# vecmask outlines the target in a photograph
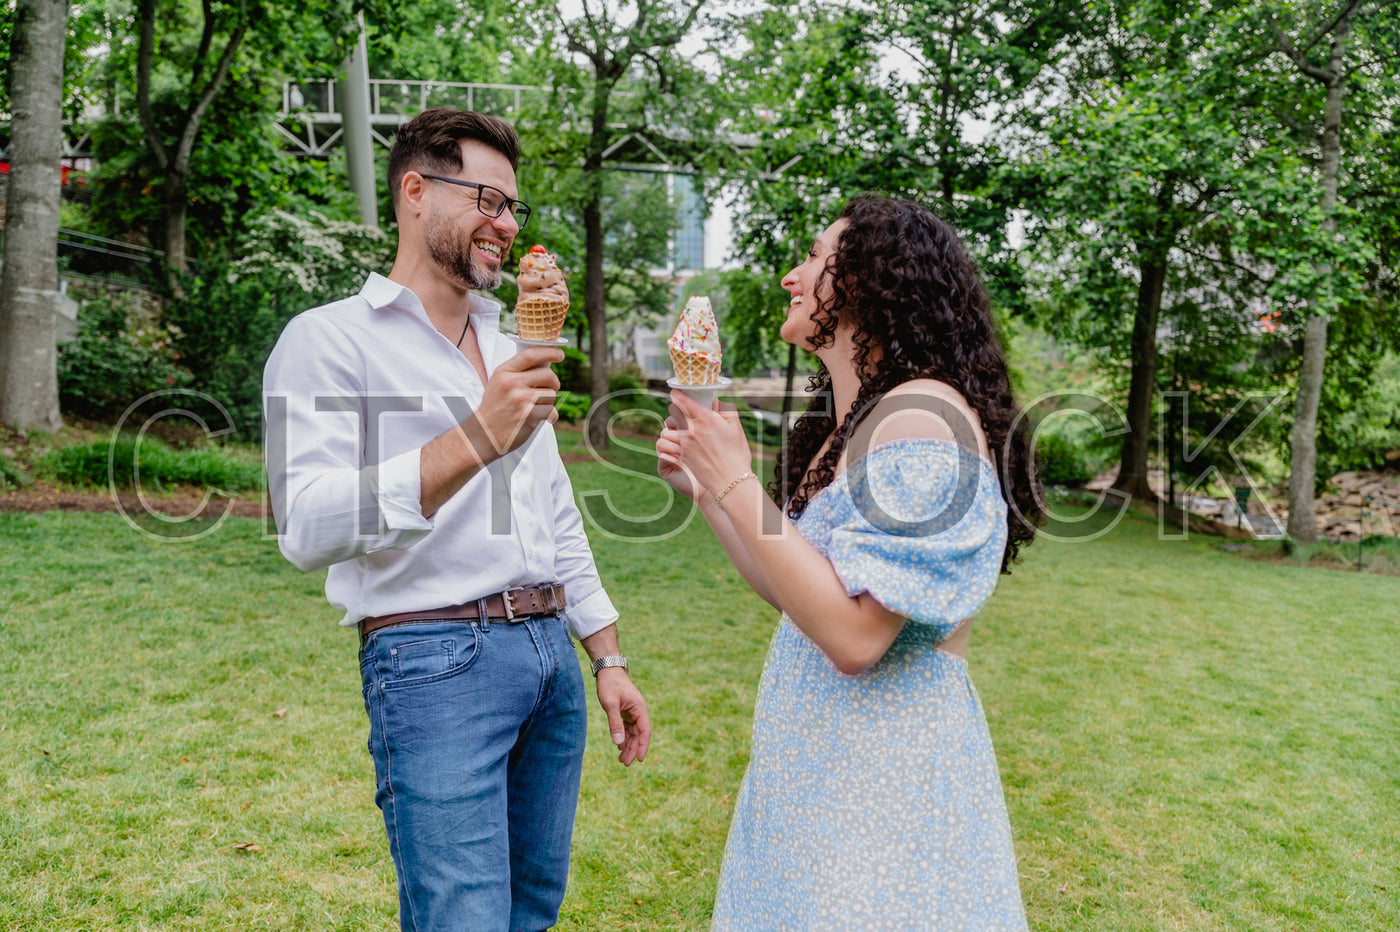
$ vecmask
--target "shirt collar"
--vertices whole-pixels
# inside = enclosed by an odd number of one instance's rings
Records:
[[[432,325],[420,300],[410,289],[375,272],[371,272],[361,290],[361,296],[375,309],[394,308],[408,311],[428,325]],[[496,300],[473,292],[468,294],[469,313],[474,317],[478,336],[497,331],[503,304]]]

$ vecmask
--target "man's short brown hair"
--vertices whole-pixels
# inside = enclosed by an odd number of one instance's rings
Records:
[[[520,140],[513,126],[501,119],[475,112],[445,108],[429,108],[404,125],[396,136],[389,156],[388,181],[396,214],[402,177],[410,170],[450,175],[462,169],[460,143],[465,140],[483,143],[506,157],[513,170],[518,168],[520,153]]]

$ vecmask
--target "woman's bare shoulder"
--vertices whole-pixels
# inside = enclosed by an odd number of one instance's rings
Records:
[[[958,390],[947,383],[936,379],[921,378],[904,382],[889,390],[872,409],[868,418],[872,447],[899,439],[922,438],[952,440],[986,454],[986,444],[978,415]]]

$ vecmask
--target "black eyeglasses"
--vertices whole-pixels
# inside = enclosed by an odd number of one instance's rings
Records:
[[[531,208],[523,202],[510,197],[498,189],[487,185],[431,174],[419,173],[423,178],[477,190],[477,207],[483,214],[493,218],[498,217],[509,208],[520,229],[524,227],[531,213]]]

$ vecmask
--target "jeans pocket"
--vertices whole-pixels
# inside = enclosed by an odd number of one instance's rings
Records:
[[[458,675],[470,667],[479,655],[481,640],[479,634],[472,628],[455,630],[451,636],[420,638],[389,645],[387,651],[388,669],[381,685],[385,689],[398,689],[427,684]]]

